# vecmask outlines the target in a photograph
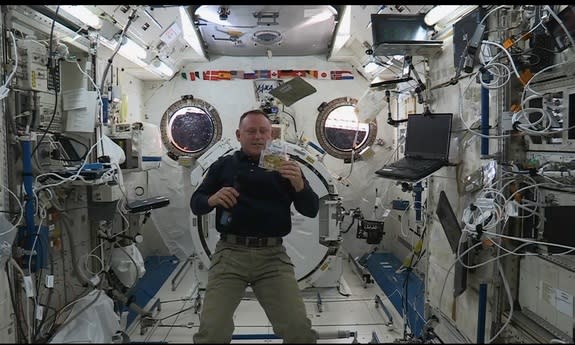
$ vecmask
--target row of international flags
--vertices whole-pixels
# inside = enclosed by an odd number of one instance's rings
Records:
[[[315,70],[296,70],[290,69],[288,70],[255,70],[251,71],[235,70],[209,70],[201,72],[197,71],[183,72],[179,73],[183,79],[194,81],[195,80],[216,80],[255,79],[286,79],[296,77],[331,80],[351,80],[355,78],[351,70],[333,70],[329,71]]]

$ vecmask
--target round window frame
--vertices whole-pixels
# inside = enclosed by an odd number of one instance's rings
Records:
[[[316,137],[320,146],[330,155],[339,159],[351,159],[352,155],[351,149],[348,151],[344,151],[339,149],[330,143],[325,134],[325,124],[331,112],[342,106],[356,106],[358,101],[357,99],[349,97],[341,97],[332,100],[324,105],[320,106],[315,128],[316,133]],[[362,145],[355,149],[354,159],[359,159],[359,153],[365,148],[371,146],[375,143],[377,132],[377,122],[374,120],[369,123],[369,132],[367,133],[367,137]]]
[[[200,156],[222,138],[222,123],[218,112],[211,104],[201,99],[195,98],[191,96],[182,96],[182,99],[171,104],[164,112],[161,119],[160,126],[162,140],[164,147],[168,150],[167,155],[173,160],[178,161],[179,157],[182,156],[196,158]],[[204,148],[199,151],[191,153],[181,150],[172,142],[171,137],[168,133],[171,117],[184,107],[194,107],[200,109],[209,116],[213,123],[213,135],[209,144]]]

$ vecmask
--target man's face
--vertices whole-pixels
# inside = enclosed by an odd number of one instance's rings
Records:
[[[243,151],[249,156],[253,158],[258,158],[261,152],[265,148],[266,141],[271,140],[271,123],[266,117],[261,114],[253,113],[249,113],[242,121],[239,128],[236,131],[236,136],[241,145]]]

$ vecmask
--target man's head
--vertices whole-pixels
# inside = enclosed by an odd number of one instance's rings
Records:
[[[243,151],[249,156],[253,158],[258,158],[261,152],[265,148],[266,141],[271,140],[271,123],[267,116],[267,114],[261,110],[257,109],[248,111],[241,115],[238,128],[236,131],[236,136],[241,145]]]

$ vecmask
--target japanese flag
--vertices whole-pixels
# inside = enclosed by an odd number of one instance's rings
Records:
[[[318,71],[317,79],[331,79],[329,71]]]

